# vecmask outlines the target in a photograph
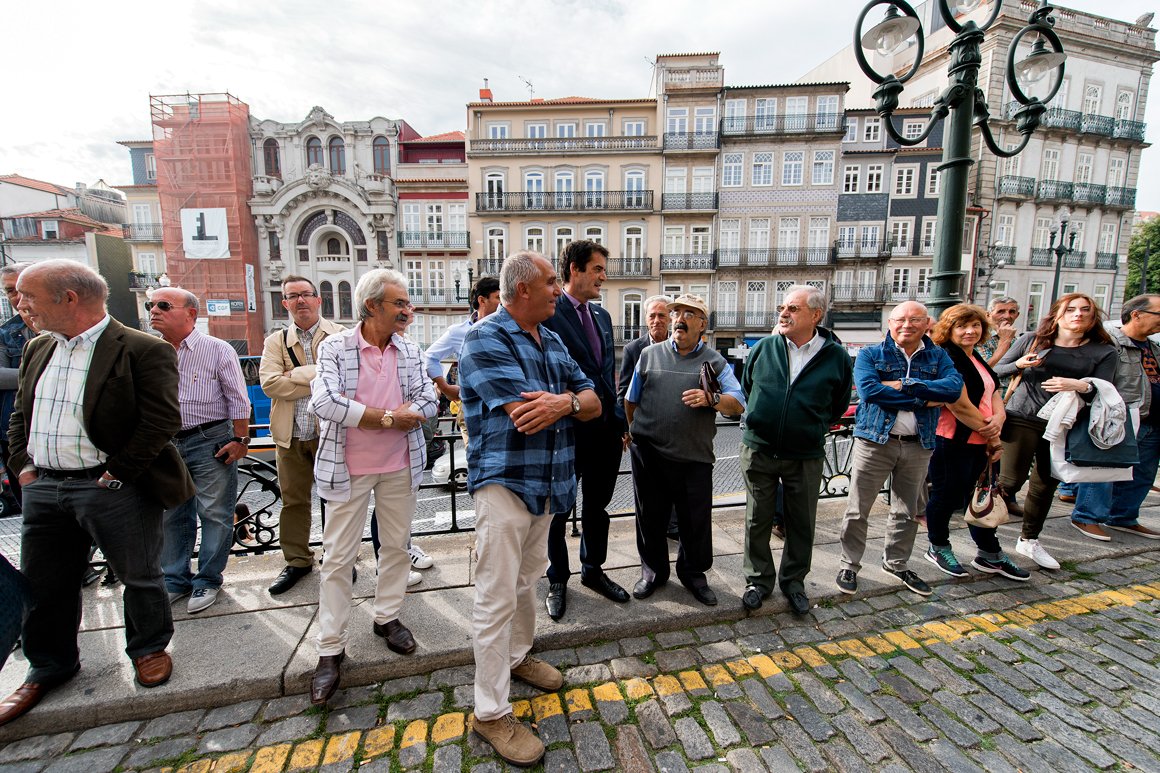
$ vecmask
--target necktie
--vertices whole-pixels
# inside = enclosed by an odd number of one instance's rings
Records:
[[[599,362],[602,360],[602,350],[600,338],[596,330],[593,318],[587,303],[582,303],[578,308],[580,312],[579,316],[592,352],[596,361]]]

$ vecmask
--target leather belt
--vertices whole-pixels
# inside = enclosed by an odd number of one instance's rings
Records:
[[[229,420],[225,419],[219,419],[205,422],[190,428],[178,431],[175,435],[175,439],[183,439],[218,425]]]
[[[91,468],[72,470],[61,470],[42,468],[37,468],[36,472],[38,476],[51,479],[64,480],[92,480],[98,478],[104,473],[106,469],[104,465]]]
[[[890,435],[891,438],[896,439],[902,442],[920,442],[920,436],[916,434],[907,435],[891,434]]]

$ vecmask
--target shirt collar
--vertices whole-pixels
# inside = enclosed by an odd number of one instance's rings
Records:
[[[107,313],[100,321],[85,331],[70,339],[62,334],[55,332],[49,334],[60,343],[64,344],[67,349],[79,348],[83,351],[91,348],[109,325],[111,318]]]
[[[372,349],[378,352],[383,351],[373,344],[368,342],[362,335],[362,322],[356,327],[356,336],[357,346],[359,350]],[[399,347],[395,340],[398,334],[392,334],[388,344],[388,348],[393,347],[397,350]]]
[[[815,328],[815,335],[808,341],[800,346],[796,345],[792,340],[787,337],[785,337],[786,344],[790,351],[799,351],[805,353],[807,353],[813,349],[816,342],[820,341],[821,337]]]
[[[321,320],[321,316],[313,326],[306,330],[304,330],[295,325],[295,332],[300,338],[304,335],[312,339],[320,327]]]
[[[694,354],[700,351],[700,350],[706,343],[701,339],[689,354]],[[674,352],[680,354],[679,350],[675,341],[670,335],[668,342]]]
[[[205,336],[196,327],[179,343],[178,348],[184,347],[191,350],[195,348]]]
[[[574,308],[578,310],[580,306],[584,304],[585,302],[579,300],[565,291],[561,290],[562,294],[571,302]]]

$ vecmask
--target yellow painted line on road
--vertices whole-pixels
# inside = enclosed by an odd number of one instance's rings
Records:
[[[708,691],[708,687],[701,675],[696,671],[690,670],[681,672],[677,675],[686,691],[692,692],[698,690]]]
[[[745,659],[726,662],[725,666],[731,671],[734,676],[739,678],[750,675],[754,673],[754,669]]]
[[[1000,630],[999,626],[995,624],[983,616],[979,615],[980,616],[972,616],[967,618],[968,621],[984,633],[993,633]]]
[[[653,692],[652,688],[645,679],[634,677],[624,682],[625,692],[629,700],[638,700],[653,696]]]
[[[623,701],[623,697],[616,682],[608,682],[603,684],[598,685],[593,688],[593,694],[596,701],[601,702]]]
[[[832,657],[841,657],[846,654],[844,649],[836,642],[820,642],[815,645],[824,655]]]
[[[684,692],[678,679],[670,675],[661,675],[654,678],[653,683],[653,687],[659,697],[665,697]]]
[[[730,684],[734,682],[733,678],[723,666],[714,664],[703,666],[702,671],[708,683],[714,687],[719,687],[723,685]]]
[[[827,660],[813,648],[806,646],[794,648],[793,653],[799,657],[807,665],[811,667],[820,667],[828,664]]]
[[[949,643],[962,639],[963,635],[945,622],[929,622],[924,625],[925,630],[929,631],[943,641]]]
[[[524,720],[528,719],[532,717],[532,711],[530,703],[528,700],[520,700],[513,703],[513,713],[517,719]]]
[[[873,657],[877,654],[859,639],[849,639],[839,642],[839,645],[846,654],[859,659]]]
[[[1155,587],[1148,585],[1141,584],[1141,585],[1132,586],[1137,589],[1142,593],[1147,595],[1152,598],[1160,599],[1160,588]]]
[[[569,715],[583,711],[591,711],[593,707],[587,690],[582,688],[577,688],[567,692],[565,696],[565,701]]]
[[[563,714],[563,707],[558,694],[553,693],[538,696],[532,699],[531,704],[536,721],[540,721],[547,718]]]
[[[1058,619],[1063,619],[1069,616],[1067,610],[1053,601],[1043,601],[1035,604],[1034,608],[1048,616]]]
[[[368,730],[363,740],[363,760],[368,760],[390,752],[394,747],[394,742],[396,730],[392,724]]]
[[[977,635],[979,632],[971,623],[964,619],[949,619],[944,622],[961,636],[968,636]]]
[[[361,731],[354,731],[336,735],[330,736],[326,745],[322,762],[324,766],[341,762],[351,759],[357,749],[361,735]]]
[[[802,666],[802,659],[790,651],[781,651],[774,653],[768,653],[771,660],[783,670],[791,670]]]
[[[292,748],[292,744],[287,743],[259,748],[255,756],[255,760],[250,768],[250,773],[277,773],[283,769]]]
[[[406,748],[426,742],[427,734],[427,724],[425,720],[419,719],[413,721],[407,725],[403,732],[399,745],[400,749]]]
[[[880,655],[892,653],[898,648],[881,636],[871,635],[867,635],[863,640],[876,654]]]
[[[441,744],[453,740],[457,740],[463,737],[465,733],[465,714],[461,712],[454,712],[441,715],[434,723],[431,730],[431,739],[434,744]]]
[[[215,761],[212,769],[213,773],[231,773],[245,770],[251,753],[248,749],[224,755]]]
[[[1024,615],[1032,620],[1039,620],[1043,619],[1047,616],[1047,612],[1040,607],[1046,602],[1038,602],[1037,604],[1023,606],[1020,610]]]
[[[911,637],[901,631],[889,631],[883,633],[883,637],[889,642],[897,647],[905,650],[920,649],[921,645]]]
[[[765,679],[780,673],[782,673],[782,669],[767,655],[764,654],[752,656],[747,660],[761,678]]]
[[[189,763],[178,769],[177,773],[209,773],[213,765],[213,760],[206,758]]]
[[[1019,626],[1026,627],[1034,624],[1034,620],[1021,612],[1017,610],[1009,610],[1004,612],[1004,614],[1010,623]]]
[[[293,750],[289,763],[289,772],[311,769],[318,767],[324,745],[324,741],[320,739],[314,739],[299,743]]]
[[[1056,606],[1064,610],[1068,616],[1072,616],[1086,613],[1090,610],[1072,599],[1059,599],[1055,601]]]

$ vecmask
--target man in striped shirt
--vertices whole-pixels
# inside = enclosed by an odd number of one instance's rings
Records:
[[[233,522],[237,490],[237,461],[248,454],[250,404],[236,351],[227,343],[194,329],[199,310],[198,297],[184,289],[173,287],[155,290],[146,306],[152,327],[177,350],[182,428],[173,438],[198,490],[195,496],[164,513],[164,547],[161,560],[171,604],[188,595],[187,609],[190,614],[202,611],[215,603],[223,582],[223,573],[234,537]],[[197,574],[191,572],[191,560],[200,520],[201,532]]]

